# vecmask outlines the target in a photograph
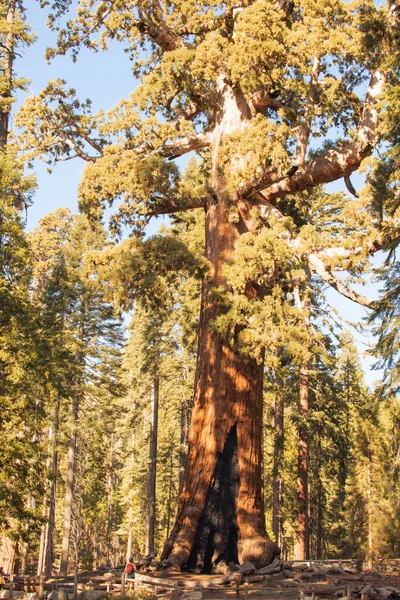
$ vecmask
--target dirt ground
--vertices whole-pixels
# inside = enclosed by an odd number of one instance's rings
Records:
[[[155,573],[150,577],[155,579],[155,587],[157,587],[157,597],[174,598],[171,588],[162,590],[162,581],[167,579],[169,583],[178,585],[180,589],[184,588],[185,595],[190,594],[189,600],[200,600],[200,595],[205,600],[245,600],[249,598],[271,600],[295,600],[300,598],[300,590],[304,591],[305,599],[311,597],[313,590],[318,597],[333,600],[344,595],[350,586],[352,600],[400,600],[400,567],[387,572],[342,573],[334,577],[314,576],[308,577],[296,574],[294,579],[282,573],[267,577],[263,582],[243,582],[238,586],[233,582],[221,586],[221,576],[184,574],[180,573]],[[390,588],[395,588],[396,592],[392,592]],[[332,588],[337,588],[337,592],[332,591]]]

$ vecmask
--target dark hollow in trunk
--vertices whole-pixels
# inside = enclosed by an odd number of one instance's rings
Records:
[[[209,573],[214,565],[222,560],[227,564],[231,561],[238,563],[238,552],[237,548],[238,536],[238,528],[236,510],[236,503],[240,482],[240,471],[237,452],[237,438],[236,425],[230,431],[222,453],[219,456],[215,470],[213,480],[208,490],[205,507],[199,523],[192,551],[187,564],[187,569],[199,572]]]

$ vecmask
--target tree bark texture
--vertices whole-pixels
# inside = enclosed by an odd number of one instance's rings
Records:
[[[294,552],[295,560],[304,560],[309,558],[308,535],[308,458],[309,453],[308,444],[308,431],[306,421],[308,416],[309,404],[309,369],[307,361],[300,366],[299,383],[299,411],[301,420],[299,428],[298,449],[298,467],[297,490],[297,515],[296,519],[297,529],[297,534]]]
[[[223,268],[233,257],[234,245],[240,234],[248,231],[244,221],[234,224],[229,221],[225,179],[219,161],[220,146],[225,135],[242,130],[249,121],[249,111],[245,99],[220,82],[220,110],[212,148],[212,183],[215,200],[209,200],[206,206],[206,246],[205,253],[210,265],[209,277],[203,282],[198,350],[195,383],[194,404],[189,435],[189,449],[183,488],[180,497],[177,520],[162,555],[171,567],[180,569],[185,567],[199,571],[208,571],[221,560],[251,561],[258,566],[269,564],[278,548],[266,535],[262,491],[262,402],[263,364],[241,352],[237,343],[215,329],[214,320],[222,312],[215,289],[228,289]]]
[[[15,35],[12,30],[15,16],[16,6],[16,0],[9,0],[6,19],[9,30],[3,37],[3,41],[1,50],[2,60],[2,69],[5,81],[3,84],[5,88],[2,92],[2,97],[5,105],[2,111],[0,111],[0,149],[4,149],[7,145],[9,130],[9,124],[12,100],[13,82],[13,69],[14,55]]]
[[[273,469],[273,501],[272,524],[272,530],[274,534],[276,543],[282,547],[283,530],[282,529],[282,512],[284,500],[283,491],[284,484],[283,479],[284,441],[284,397],[280,390],[282,389],[282,382],[277,380],[277,385],[280,389],[276,391],[274,409],[274,446]]]
[[[146,554],[150,554],[154,552],[155,515],[156,499],[156,475],[157,453],[158,423],[159,389],[159,380],[156,375],[153,380],[153,388],[151,406],[150,439],[149,456],[148,500],[147,509],[146,538]]]
[[[49,503],[49,508],[48,521],[46,525],[45,558],[44,556],[44,572],[46,577],[50,577],[52,574],[52,569],[54,557],[54,539],[55,517],[56,491],[57,483],[58,461],[58,434],[59,424],[60,402],[60,394],[58,391],[57,396],[54,419],[53,438],[52,463],[51,474],[51,483]]]
[[[188,403],[183,402],[181,409],[181,416],[180,439],[179,468],[179,492],[180,494],[183,488],[186,468],[188,449],[188,438],[190,418],[189,409]]]
[[[72,430],[69,442],[68,455],[68,462],[66,486],[66,491],[64,517],[64,528],[63,535],[59,576],[66,576],[68,569],[68,562],[70,546],[70,537],[72,521],[72,512],[73,498],[75,483],[76,472],[77,436],[79,409],[79,398],[78,393],[74,393],[72,408]]]

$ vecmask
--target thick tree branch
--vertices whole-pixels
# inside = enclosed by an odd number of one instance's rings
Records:
[[[151,5],[151,11],[145,8],[144,2],[140,1],[138,3],[138,8],[143,30],[152,40],[156,44],[164,51],[168,52],[176,49],[182,45],[182,40],[171,31],[166,24],[162,8],[158,0],[152,0]]]
[[[255,112],[260,112],[264,114],[266,108],[269,108],[275,111],[277,111],[285,106],[283,103],[276,99],[271,97],[265,90],[261,90],[252,95],[249,102],[251,109]]]
[[[62,132],[59,132],[58,134],[61,140],[72,149],[73,149],[77,156],[84,160],[88,162],[95,162],[99,157],[92,156],[86,153],[79,145],[79,144]]]
[[[187,153],[210,145],[213,133],[211,132],[206,132],[184,138],[175,143],[168,144],[168,143],[161,145],[160,147],[154,148],[150,141],[142,143],[135,148],[135,153],[139,155],[150,156],[159,156],[171,159],[171,160]]]
[[[150,217],[170,214],[174,214],[180,212],[185,212],[189,210],[192,210],[201,208],[205,208],[207,199],[205,198],[195,202],[190,202],[183,206],[175,203],[171,200],[169,204],[165,204],[161,206],[150,209],[144,215]]]
[[[348,175],[344,177],[344,181],[347,189],[353,196],[357,198],[359,197],[352,183],[349,175]]]
[[[378,135],[377,131],[378,119],[377,99],[382,92],[386,81],[386,76],[382,71],[377,71],[372,75],[369,88],[364,104],[364,109],[359,129],[355,141],[336,148],[330,149],[325,155],[315,158],[291,176],[287,176],[279,181],[266,185],[268,178],[267,173],[260,177],[260,184],[256,189],[261,190],[264,198],[269,201],[284,195],[331,182],[349,175],[359,167],[363,159],[370,154],[378,140]]]

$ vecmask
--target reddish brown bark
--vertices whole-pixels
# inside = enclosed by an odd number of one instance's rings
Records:
[[[8,140],[10,116],[11,112],[13,85],[13,73],[14,51],[16,36],[13,29],[16,7],[16,0],[9,0],[7,10],[6,18],[8,30],[4,38],[4,42],[2,45],[2,56],[3,54],[1,69],[4,75],[2,95],[4,109],[0,113],[0,149],[5,149]]]
[[[309,372],[308,363],[305,361],[300,368],[299,395],[299,409],[301,421],[299,428],[298,451],[298,468],[297,491],[297,536],[294,551],[295,559],[302,560],[309,558],[308,529],[308,456],[309,452],[308,447],[308,431],[306,421],[308,416],[309,402]]]
[[[146,526],[146,555],[153,553],[155,548],[154,543],[154,539],[156,519],[156,487],[157,465],[157,451],[158,429],[159,391],[159,380],[156,374],[153,380],[153,387],[151,405],[150,442],[149,449],[149,473],[147,486],[148,488],[147,513]]]
[[[284,398],[281,391],[283,383],[278,376],[276,384],[281,388],[276,393],[274,407],[274,447],[273,470],[273,502],[272,529],[277,543],[281,545],[281,539],[283,535],[282,526],[282,511],[284,502],[283,491],[284,484],[283,479],[284,442]]]
[[[211,566],[229,555],[234,556],[235,548],[228,549],[229,544],[236,544],[237,557],[241,563],[249,559],[259,566],[270,562],[277,548],[268,538],[265,529],[262,495],[261,467],[262,463],[262,395],[263,365],[244,355],[212,326],[221,309],[215,294],[215,287],[226,287],[222,267],[232,256],[235,241],[239,234],[237,228],[228,221],[226,204],[223,200],[206,207],[206,255],[212,266],[210,279],[204,282],[203,291],[194,404],[189,439],[189,452],[185,477],[176,524],[164,549],[163,558],[168,558],[170,566],[182,568],[189,562],[194,546],[198,555],[196,564],[200,569],[207,561],[206,555],[212,555],[208,560]],[[197,540],[199,523],[204,512],[212,483],[216,476],[218,460],[222,455],[230,433],[232,449],[227,459],[226,471],[236,478],[233,487],[235,513],[224,531],[211,531],[211,536],[205,541]],[[237,470],[233,464],[236,455],[240,476],[237,483]]]
[[[232,260],[235,241],[249,229],[242,219],[236,224],[229,222],[226,183],[219,159],[220,148],[225,136],[246,129],[251,115],[243,95],[226,85],[221,77],[217,84],[220,100],[212,146],[212,175],[213,199],[206,204],[206,256],[210,265],[209,277],[203,283],[194,401],[189,437],[189,449],[183,489],[181,493],[176,524],[164,549],[162,558],[167,559],[170,566],[177,568],[189,567],[198,570],[208,570],[221,560],[252,561],[258,566],[269,564],[278,548],[266,535],[262,493],[262,400],[263,364],[242,353],[234,336],[217,332],[214,325],[216,319],[223,309],[218,291],[228,289],[223,267]],[[224,168],[226,175],[237,168],[246,158],[235,156],[231,165]]]

